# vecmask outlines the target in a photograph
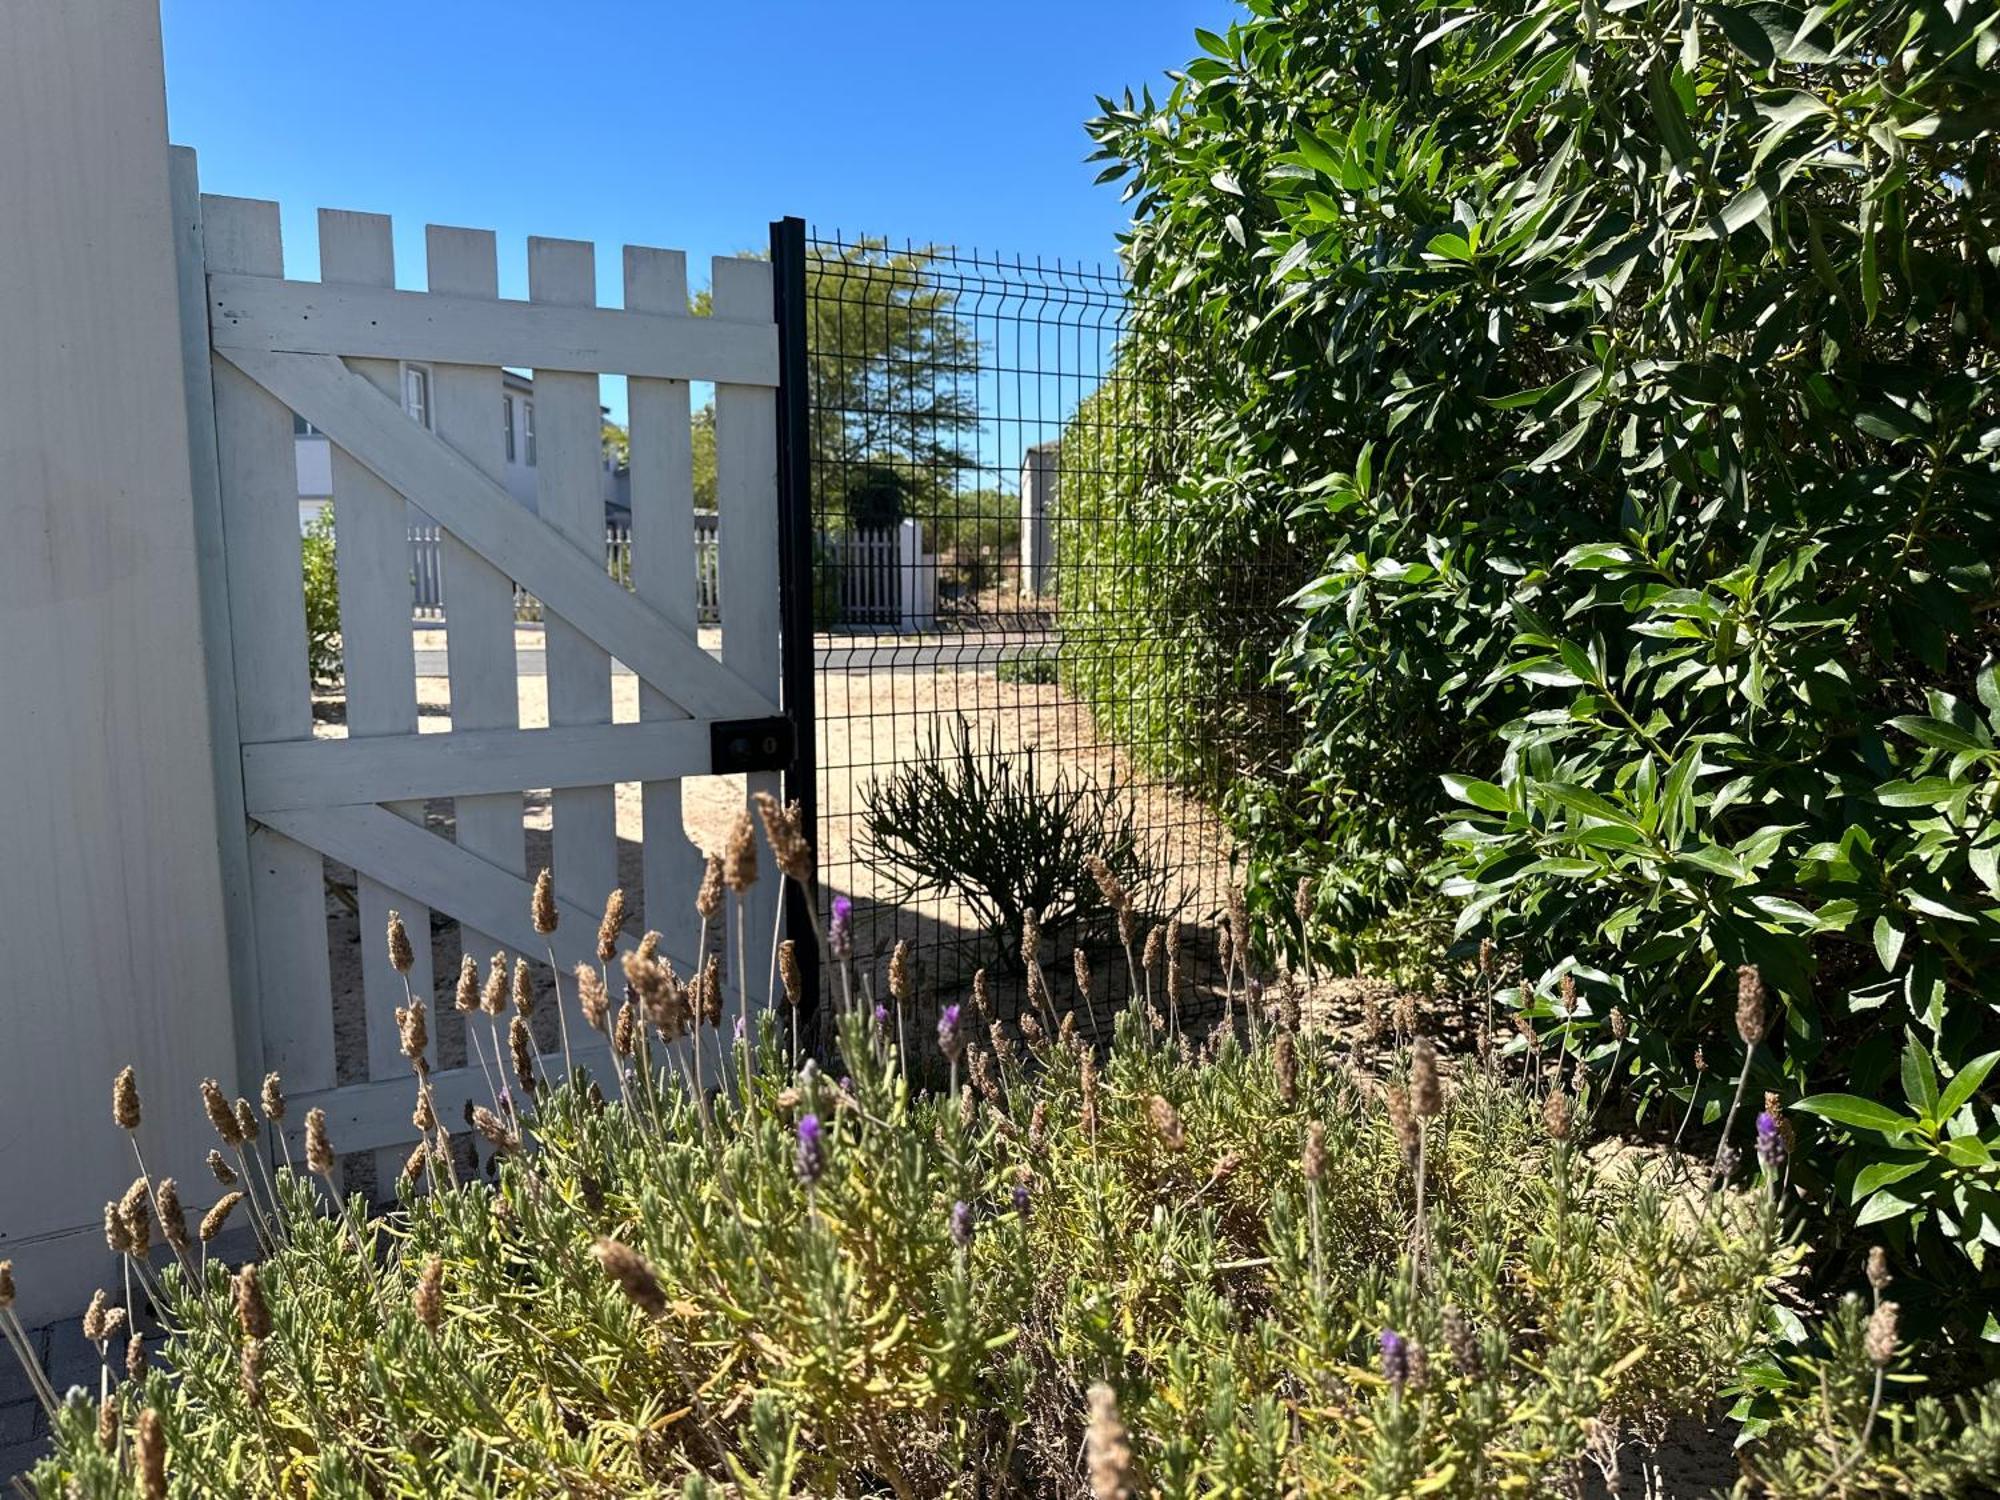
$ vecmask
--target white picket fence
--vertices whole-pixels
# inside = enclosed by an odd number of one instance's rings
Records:
[[[414,618],[429,625],[445,621],[441,531],[435,524],[413,523],[409,528],[410,562]],[[706,626],[721,623],[717,516],[712,512],[696,512],[693,517],[694,570],[697,619]],[[609,522],[604,529],[607,574],[629,588],[634,585],[632,527]],[[517,582],[514,592],[516,620],[540,620],[543,613],[541,603]]]
[[[908,631],[929,629],[935,624],[938,568],[935,555],[922,550],[922,523],[908,518],[891,527],[837,532],[822,529],[816,539],[820,565],[837,580],[837,619],[828,623]],[[824,612],[835,600],[816,600],[816,611]]]
[[[835,608],[835,615],[821,624],[872,627],[889,630],[924,630],[936,623],[937,557],[921,550],[921,524],[907,519],[895,526],[842,532],[822,531],[817,539],[823,566],[838,580],[838,598],[818,601],[820,612]],[[442,532],[435,524],[414,523],[408,528],[414,619],[427,625],[445,622]],[[693,560],[697,617],[702,625],[718,625],[722,620],[716,513],[693,513]],[[631,527],[610,522],[603,533],[607,574],[629,588],[634,581]],[[541,620],[544,607],[526,588],[514,584],[514,615],[520,622]]]

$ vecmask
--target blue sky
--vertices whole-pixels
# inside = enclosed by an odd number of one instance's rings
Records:
[[[1196,54],[1193,28],[1227,26],[1231,0],[699,0],[401,0],[309,4],[304,0],[164,0],[163,13],[171,136],[199,152],[204,190],[281,201],[289,274],[317,275],[315,210],[322,206],[392,213],[396,220],[400,283],[422,286],[422,225],[431,221],[499,231],[502,295],[523,296],[528,233],[596,240],[601,300],[617,301],[620,243],[686,248],[692,283],[704,284],[709,256],[764,245],[770,219],[795,212],[817,226],[1070,259],[1110,260],[1124,215],[1115,188],[1093,186],[1082,125],[1100,94],[1151,81]]]

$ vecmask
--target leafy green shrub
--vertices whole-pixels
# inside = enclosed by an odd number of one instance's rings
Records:
[[[1162,106],[1127,98],[1092,127],[1138,204],[1128,255],[1145,329],[1124,356],[1172,381],[1177,433],[1161,487],[1175,498],[1216,487],[1246,516],[1282,515],[1315,561],[1294,638],[1271,670],[1302,716],[1296,755],[1236,803],[1259,857],[1251,893],[1274,933],[1291,936],[1295,878],[1316,879],[1320,914],[1382,948],[1383,921],[1418,905],[1406,933],[1427,942],[1441,896],[1466,943],[1489,934],[1551,976],[1573,956],[1645,1027],[1628,1060],[1650,1079],[1685,1077],[1694,1038],[1715,1025],[1733,965],[1759,964],[1786,1004],[1771,1088],[1877,1094],[1914,1026],[1948,1078],[1999,1042],[2000,772],[1992,742],[2000,522],[2000,361],[1992,323],[2000,234],[1994,167],[2000,12],[1907,0],[1815,6],[1492,0],[1446,10],[1428,1],[1268,0],[1189,65]],[[1970,1202],[1913,1204],[1897,1240],[1944,1271],[2000,1242],[1985,1165]],[[1898,1159],[1866,1132],[1821,1136],[1800,1175],[1835,1204],[1870,1200]]]
[[[998,681],[1028,685],[1051,686],[1058,683],[1060,672],[1060,658],[1057,653],[1044,650],[1026,650],[1004,657],[995,663],[994,674]]]
[[[340,643],[340,618],[333,507],[330,503],[322,508],[305,529],[301,541],[307,634],[309,672],[314,685],[332,685],[342,680],[343,664]]]
[[[972,723],[957,714],[946,737],[933,723],[925,751],[883,781],[871,780],[865,790],[860,847],[899,902],[926,895],[955,895],[991,935],[995,959],[1019,969],[1023,921],[1032,914],[1052,935],[1104,934],[1111,923],[1104,893],[1083,868],[1087,856],[1098,855],[1146,911],[1158,876],[1139,840],[1131,807],[1114,778],[1105,786],[1064,766],[1048,779],[1034,745],[1002,751],[997,725],[989,728],[983,745]]]

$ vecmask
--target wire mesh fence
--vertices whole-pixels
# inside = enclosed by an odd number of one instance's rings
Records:
[[[1152,928],[1177,923],[1183,989],[1169,1002],[1162,958],[1153,982],[1159,1008],[1216,1014],[1216,944],[1230,883],[1229,842],[1214,811],[1230,770],[1187,725],[1226,710],[1217,672],[1189,668],[1178,600],[1215,612],[1214,587],[1238,588],[1244,610],[1274,605],[1241,579],[1166,576],[1156,537],[1173,522],[1173,501],[1150,477],[1172,430],[1172,391],[1140,378],[1122,352],[1137,333],[1137,312],[1118,271],[814,232],[805,252],[821,875],[825,896],[853,899],[856,959],[877,969],[899,939],[912,943],[921,994],[956,1000],[982,968],[996,1009],[1012,1014],[1026,997],[1023,930],[1036,917],[1055,1010],[1103,1025],[1146,976],[1143,947]],[[1129,963],[1116,915],[1083,862],[1098,855],[1135,903]],[[882,561],[853,539],[895,533],[894,586],[881,579]],[[1078,948],[1091,971],[1087,998],[1071,964]]]

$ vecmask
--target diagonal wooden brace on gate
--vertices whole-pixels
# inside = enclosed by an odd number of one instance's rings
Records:
[[[708,654],[697,641],[608,576],[601,559],[586,554],[550,525],[517,504],[506,490],[440,438],[411,420],[396,403],[334,356],[217,347],[218,354],[327,435],[333,444],[432,516],[440,525],[621,662],[670,701],[697,718],[761,718],[779,715],[778,706]]]

